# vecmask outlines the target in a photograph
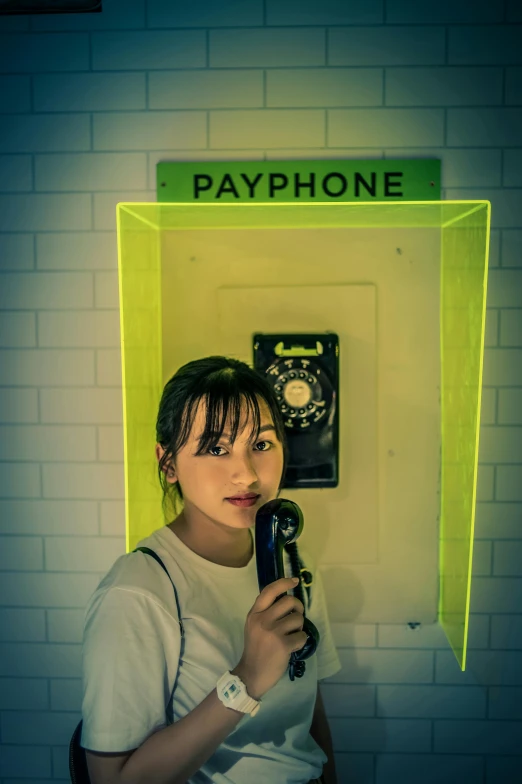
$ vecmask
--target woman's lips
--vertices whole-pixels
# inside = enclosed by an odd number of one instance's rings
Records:
[[[254,505],[258,500],[260,496],[258,495],[251,498],[241,499],[227,498],[226,500],[235,506],[242,507],[250,507]]]

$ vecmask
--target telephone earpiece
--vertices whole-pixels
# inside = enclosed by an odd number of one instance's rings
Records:
[[[296,503],[287,499],[279,499],[269,501],[261,507],[256,514],[255,533],[257,572],[260,592],[268,585],[284,576],[283,547],[296,541],[302,533],[304,523],[302,511]],[[312,656],[316,649],[320,640],[320,635],[314,624],[304,616],[303,631],[308,635],[304,647],[291,653],[289,665],[289,678],[293,681],[295,677],[303,677],[305,670],[305,664],[304,660]]]

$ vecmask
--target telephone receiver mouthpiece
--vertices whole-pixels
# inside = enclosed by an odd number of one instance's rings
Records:
[[[304,522],[302,511],[296,503],[287,499],[274,499],[261,506],[256,515],[255,530],[256,560],[259,588],[260,592],[268,585],[284,576],[283,550],[286,545],[294,543],[302,533]],[[319,632],[313,623],[305,617],[303,624],[303,630],[307,635],[307,640],[301,649],[292,653],[290,657],[289,668],[289,676],[292,681],[297,677],[303,677],[305,670],[305,659],[310,657],[315,651],[320,639]]]

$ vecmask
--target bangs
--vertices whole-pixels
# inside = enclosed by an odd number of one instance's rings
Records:
[[[248,388],[241,388],[238,384],[237,375],[220,373],[206,379],[205,388],[200,394],[192,396],[187,405],[182,428],[180,434],[180,445],[175,447],[177,452],[187,441],[193,425],[198,404],[203,400],[206,404],[205,425],[203,431],[199,436],[199,444],[195,455],[199,456],[207,452],[209,448],[217,443],[223,434],[228,417],[230,416],[230,438],[232,445],[236,440],[241,422],[242,415],[246,414],[244,428],[251,418],[253,422],[249,441],[255,440],[261,426],[261,417],[259,403],[257,395],[264,397],[260,391]],[[266,405],[271,409],[269,402],[265,400]]]

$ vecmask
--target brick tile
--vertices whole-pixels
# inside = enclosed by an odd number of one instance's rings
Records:
[[[0,612],[0,641],[5,642],[42,642],[46,640],[45,611],[40,609],[2,608]],[[0,679],[0,708],[15,707],[6,703],[12,695],[7,683]],[[3,542],[11,539],[23,539],[30,541],[29,537],[4,537]],[[34,540],[41,544],[41,538],[39,537]]]
[[[288,67],[325,65],[325,31],[319,28],[315,29],[295,28],[291,30],[271,27],[267,28],[232,30],[209,30],[209,65],[213,68],[240,67],[244,68],[284,66]]]
[[[25,350],[0,350],[0,385],[17,386],[86,386],[94,383],[94,352],[90,350],[83,350],[27,349]]]
[[[522,104],[522,67],[509,67],[505,69],[506,73],[505,103],[508,105],[518,105]]]
[[[447,718],[486,718],[487,690],[481,687],[447,686],[436,685],[426,686],[389,686],[379,685],[377,689],[377,715],[389,718]]]
[[[386,86],[385,105],[390,106],[435,106],[498,105],[502,104],[502,68],[433,67],[431,68],[390,68],[386,70]]]
[[[36,34],[27,33],[15,34],[1,33],[0,38],[0,71],[4,72],[25,73],[34,73],[43,70],[56,71],[89,70],[89,43],[87,34],[78,33],[60,34],[62,33]]]
[[[95,460],[95,427],[85,425],[81,426],[39,425],[6,425],[0,426],[0,460],[23,461],[51,461],[68,460],[72,462]]]
[[[2,572],[0,576],[1,594],[12,607],[55,608],[75,608],[83,610],[100,581],[98,573],[62,573],[54,572],[30,573]],[[68,656],[67,649],[75,646],[26,643],[3,643],[0,652],[0,675],[18,677],[30,672],[32,677],[51,677],[57,674],[61,677],[76,676],[80,670],[77,666],[78,660],[74,656],[74,668],[68,672],[59,668],[65,664]],[[39,652],[46,652],[43,658]],[[24,661],[21,656],[24,651]]]
[[[27,234],[5,234],[0,236],[0,271],[20,271],[34,268],[34,243],[32,235]]]
[[[491,687],[489,690],[489,711],[488,718],[493,719],[522,720],[522,688],[505,688]]]
[[[16,113],[29,112],[31,108],[30,77],[19,75],[0,75],[0,95],[2,95],[2,100],[0,104],[0,114],[5,113]]]
[[[502,107],[476,107],[472,108],[448,108],[447,113],[447,146],[454,146],[515,147],[519,145],[522,134],[522,109]]]
[[[267,107],[334,107],[357,106],[382,106],[383,84],[383,77],[381,69],[360,69],[338,68],[318,69],[309,68],[305,69],[275,69],[267,71]]]
[[[522,62],[522,50],[520,46],[520,29],[515,25],[484,25],[479,24],[470,26],[457,26],[449,28],[448,47],[448,60],[449,64],[494,65],[514,65]]]
[[[93,115],[93,146],[95,150],[104,151],[146,150],[163,149],[161,150],[193,149],[207,146],[206,115],[204,111],[170,112],[148,112],[97,114]]]
[[[93,304],[93,279],[91,273],[48,272],[24,272],[20,273],[6,273],[2,275],[0,293],[0,308],[7,309],[51,309],[90,308]]]
[[[423,720],[383,719],[359,718],[350,719],[332,718],[329,722],[332,738],[334,751],[381,752],[427,752],[431,750],[431,721]]]
[[[509,539],[518,537],[522,539],[522,526],[519,524],[522,519],[522,504],[501,502],[485,503],[478,502],[476,508],[475,537],[479,538],[500,539],[505,538]]]
[[[461,670],[453,651],[436,651],[436,684],[454,684],[462,686],[473,685],[488,686],[499,685],[506,686],[511,685],[515,686],[522,685],[522,652],[504,651],[476,651],[468,652],[465,671]],[[484,582],[484,578],[477,578],[476,582]],[[510,587],[506,586],[504,589],[507,593]],[[506,607],[502,612],[510,610]],[[500,610],[492,609],[492,613]]]
[[[148,0],[147,6],[148,20],[148,26],[161,28],[172,27],[182,28],[189,27],[232,27],[255,26],[263,24],[263,7],[262,0],[237,0],[223,4],[216,3],[212,0],[194,0],[190,3],[177,4],[179,3],[168,4],[160,0]]]
[[[40,394],[41,421],[45,423],[99,424],[118,424],[122,422],[122,401],[121,390],[114,389],[101,389],[96,387],[84,388],[63,388],[41,389]]]
[[[511,612],[517,612],[522,596],[522,580],[509,577],[484,577],[476,576],[472,581],[472,589],[471,600],[473,611],[482,613]]]
[[[496,499],[500,501],[522,501],[522,465],[516,465],[512,466],[504,465],[499,465],[497,468],[496,491]]]
[[[36,389],[10,388],[0,389],[0,422],[5,423],[36,423],[38,420],[38,394]]]
[[[16,745],[24,743],[31,747],[39,745],[44,746],[67,746],[70,740],[73,729],[77,722],[75,715],[69,712],[44,711],[38,712],[13,711],[3,715],[2,730],[3,743]],[[79,668],[80,646],[63,646],[46,644],[46,646],[34,646],[45,660],[49,669],[55,677],[70,677],[75,674],[74,669]],[[55,657],[55,663],[47,662],[53,653]],[[24,657],[26,664],[28,657]],[[33,784],[38,784],[32,779]],[[38,669],[44,669],[41,665]]]
[[[484,762],[482,758],[461,756],[454,754],[450,755],[430,754],[377,754],[376,759],[376,771],[375,784],[391,784],[396,782],[402,784],[433,784],[473,784],[482,784]]]
[[[486,463],[522,463],[522,428],[513,426],[509,427],[501,426],[497,427],[493,426],[482,426],[480,434],[480,461]]]
[[[522,307],[518,310],[505,310],[501,312],[500,317],[501,330],[500,341],[500,346],[518,346],[522,347]],[[522,305],[522,296],[521,303]],[[522,281],[522,273],[521,278]]]
[[[104,462],[123,462],[124,458],[123,445],[123,428],[120,426],[100,426],[98,429],[98,449],[99,447],[98,459]],[[109,390],[100,390],[106,392]]]
[[[96,352],[96,383],[98,387],[117,387],[121,391],[122,382],[121,369],[121,354],[120,350],[106,349],[101,349]]]
[[[34,77],[34,103],[36,112],[76,112],[128,110],[146,109],[146,88],[145,73],[68,73],[66,74],[41,74]]]
[[[319,110],[270,110],[250,111],[246,110],[228,111],[217,110],[210,113],[210,147],[239,149],[246,148],[292,147],[297,143],[301,145],[322,147],[325,143],[324,112]]]
[[[145,0],[126,0],[123,13],[121,3],[116,0],[105,0],[102,13],[51,14],[31,15],[31,29],[36,30],[84,30],[88,31],[93,30],[140,28],[145,27]]]
[[[43,494],[44,498],[53,499],[73,499],[84,500],[115,499],[121,499],[124,495],[123,465],[112,463],[50,463],[42,465]]]
[[[501,6],[494,6],[486,0],[478,0],[471,5],[465,0],[426,0],[421,4],[411,0],[387,0],[387,14],[386,19],[388,24],[410,23],[461,23],[466,22],[477,23],[499,22],[503,21],[503,10]]]
[[[514,349],[493,348],[484,350],[484,361],[483,384],[491,387],[494,383],[496,387],[508,386],[522,386],[522,350]]]
[[[108,572],[119,557],[125,554],[125,536],[115,537],[46,537],[45,544],[45,560],[47,572],[97,572],[101,571]]]
[[[36,325],[34,313],[24,313],[9,312],[5,313],[0,313],[0,348],[11,348],[36,347]],[[0,277],[0,288],[2,281],[2,277]],[[0,294],[0,303],[2,298]]]
[[[58,232],[40,234],[36,236],[37,258],[37,268],[44,270],[71,270],[78,271],[96,269],[110,269],[117,270],[117,240],[115,231],[88,232]]]
[[[47,616],[48,638],[50,642],[77,643],[82,643],[84,622],[84,609],[50,609],[46,611]],[[53,681],[51,681],[51,692],[53,689]]]
[[[352,684],[367,682],[377,683],[381,682],[388,683],[431,683],[433,672],[433,652],[418,650],[395,650],[359,649],[355,660],[350,652],[345,653],[341,648],[339,653],[343,668],[335,677],[340,681]]]
[[[2,710],[22,709],[23,710],[43,710],[49,708],[47,681],[43,679],[29,678],[0,678],[0,706]],[[31,612],[36,624],[37,618],[41,618],[41,625],[43,630],[44,614],[44,610],[39,611],[18,609],[16,614],[21,615]]]
[[[522,425],[522,389],[502,389],[498,391],[499,397],[499,424],[503,424]],[[522,508],[520,514],[522,519]]]
[[[38,500],[5,500],[0,500],[0,533],[39,535],[44,531],[47,536],[57,535],[80,536],[89,536],[98,534],[98,514],[96,501]],[[27,475],[27,469],[24,465],[24,470]]]
[[[328,113],[328,145],[354,147],[359,145],[383,147],[385,145],[389,147],[396,145],[427,146],[443,144],[443,111],[439,109],[330,109]]]
[[[509,721],[450,721],[442,720],[435,722],[434,731],[434,751],[444,754],[451,753],[506,754],[522,746],[522,722]]]
[[[6,156],[0,155],[0,170],[2,173],[2,177],[0,181],[0,191],[5,193],[21,191],[31,191],[33,188],[33,180],[31,158],[27,155],[10,155]]]
[[[22,194],[6,196],[0,196],[0,231],[22,231],[26,232],[39,231],[82,230],[90,229],[92,221],[91,206],[91,198],[89,194]]]
[[[522,267],[522,231],[517,229],[515,229],[502,231],[502,267]]]
[[[349,4],[338,0],[288,0],[282,3],[278,0],[266,0],[267,25],[328,25],[332,26],[362,24],[378,24],[384,21],[382,0],[352,0]]]
[[[331,66],[347,65],[360,66],[441,65],[445,62],[444,27],[400,26],[382,27],[351,27],[330,29],[328,38],[329,44],[327,64]]]
[[[485,784],[519,784],[520,780],[520,756],[506,756],[492,757],[485,757],[486,773]]]
[[[82,678],[57,678],[50,680],[50,706],[53,711],[81,711],[83,695],[83,689]],[[65,762],[68,771],[68,759]]]
[[[39,468],[37,464],[3,463],[0,475],[0,498],[36,498],[40,496],[40,481]]]
[[[117,272],[95,272],[95,303],[97,308],[119,308],[118,279]],[[116,335],[118,339],[117,345],[119,348],[119,327]]]
[[[120,333],[119,314],[118,310],[104,310],[102,311],[82,311],[44,312],[38,314],[38,337],[40,346],[54,348],[93,347],[111,348],[120,346]]]
[[[100,532],[102,536],[119,536],[125,534],[125,510],[124,501],[100,501]]]
[[[96,32],[92,34],[92,71],[129,70],[136,71],[143,70],[206,67],[206,52],[205,33],[200,31],[145,30],[147,31],[109,32]]]
[[[40,778],[51,777],[51,749],[42,746],[18,745],[9,745],[5,744],[2,748],[2,772],[3,776],[24,777],[31,781]]]
[[[172,72],[152,72],[149,76],[149,109],[206,109],[221,108],[262,107],[264,102],[263,77],[262,71],[215,70],[217,71],[194,71],[176,72],[174,79]]]
[[[375,715],[376,693],[376,686],[369,684],[350,686],[343,684],[330,684],[327,682],[321,685],[321,693],[326,711],[329,717],[346,717],[350,716],[371,717]]]
[[[146,159],[145,153],[80,153],[76,154],[52,154],[43,156],[35,155],[35,190],[40,191],[112,191],[120,189],[145,189],[147,184]]]
[[[13,536],[3,536],[0,551],[0,570],[5,571],[41,571],[43,568],[43,543],[41,537]]]
[[[512,615],[503,614],[501,615],[493,615],[491,619],[492,624],[491,631],[491,649],[516,650],[514,649],[522,650],[522,614]],[[510,545],[518,543],[506,543]]]

